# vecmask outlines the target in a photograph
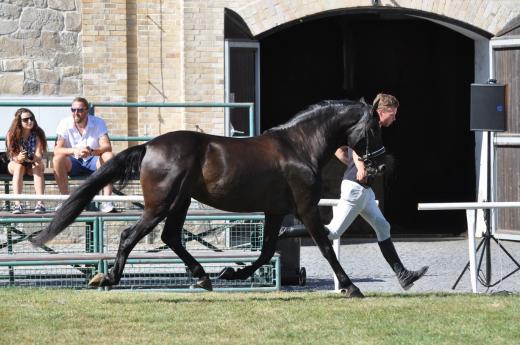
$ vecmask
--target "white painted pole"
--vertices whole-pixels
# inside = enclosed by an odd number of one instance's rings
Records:
[[[340,239],[336,239],[334,240],[333,241],[333,248],[339,262],[340,258]],[[339,281],[336,275],[334,274],[333,273],[334,281],[334,287],[335,291],[339,291],[340,290]]]
[[[515,201],[511,202],[468,202],[446,203],[418,203],[418,210],[464,210],[487,209],[510,208],[516,208],[520,207],[520,201]]]
[[[469,257],[470,279],[471,287],[473,293],[477,293],[477,284],[476,261],[476,249],[475,238],[476,228],[477,212],[476,208],[471,210],[466,210],[466,214],[468,227],[468,249]]]

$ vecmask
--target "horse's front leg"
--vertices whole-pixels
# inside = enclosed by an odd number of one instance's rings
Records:
[[[157,216],[151,217],[145,212],[135,225],[127,228],[122,231],[120,237],[120,241],[114,265],[108,274],[99,273],[89,281],[89,287],[96,287],[117,285],[121,278],[126,262],[131,251],[139,241],[155,227],[165,216],[159,217]]]
[[[239,279],[245,279],[249,277],[260,267],[268,262],[273,256],[275,252],[278,235],[279,230],[283,220],[283,216],[279,215],[266,215],[265,218],[264,231],[264,235],[261,253],[259,257],[252,264],[236,270],[230,267],[223,269],[220,273],[218,277],[220,279],[232,280]]]
[[[318,246],[322,254],[328,261],[338,279],[341,290],[345,292],[348,297],[357,297],[361,298],[364,297],[358,287],[354,285],[340,264],[334,251],[330,240],[328,239],[327,234],[322,223],[317,206],[313,206],[301,214],[301,219],[314,241]]]

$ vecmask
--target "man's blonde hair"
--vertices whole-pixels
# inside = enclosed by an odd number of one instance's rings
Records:
[[[398,108],[399,106],[399,102],[395,96],[391,95],[382,93],[378,93],[373,102],[373,105],[375,109],[377,109],[385,107],[393,107]]]

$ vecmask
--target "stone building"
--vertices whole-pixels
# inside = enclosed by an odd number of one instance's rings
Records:
[[[385,139],[400,164],[391,182],[393,189],[384,188],[385,210],[396,229],[417,226],[427,232],[429,227],[443,227],[446,232],[458,232],[465,219],[459,215],[425,215],[415,211],[417,201],[454,201],[483,199],[485,184],[478,182],[483,144],[482,134],[469,131],[470,83],[483,83],[496,73],[489,59],[496,53],[513,55],[497,71],[506,71],[500,82],[508,84],[508,137],[519,136],[518,47],[520,0],[339,0],[321,1],[299,0],[148,0],[2,0],[0,4],[0,97],[4,100],[68,100],[77,95],[83,95],[93,102],[254,102],[256,133],[285,121],[307,105],[325,98],[373,98],[378,91],[394,93],[402,102],[398,123],[385,133]],[[215,134],[229,134],[234,130],[248,134],[247,117],[244,110],[224,110],[220,108],[101,108],[96,111],[108,121],[112,133],[122,135],[155,135],[177,129],[197,130]],[[508,198],[520,197],[520,192],[517,188],[506,192]],[[493,41],[511,42],[490,50]]]

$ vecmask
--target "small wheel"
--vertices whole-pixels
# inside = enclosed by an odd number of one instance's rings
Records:
[[[306,271],[305,267],[301,267],[299,271],[299,286],[304,286],[306,283]]]

